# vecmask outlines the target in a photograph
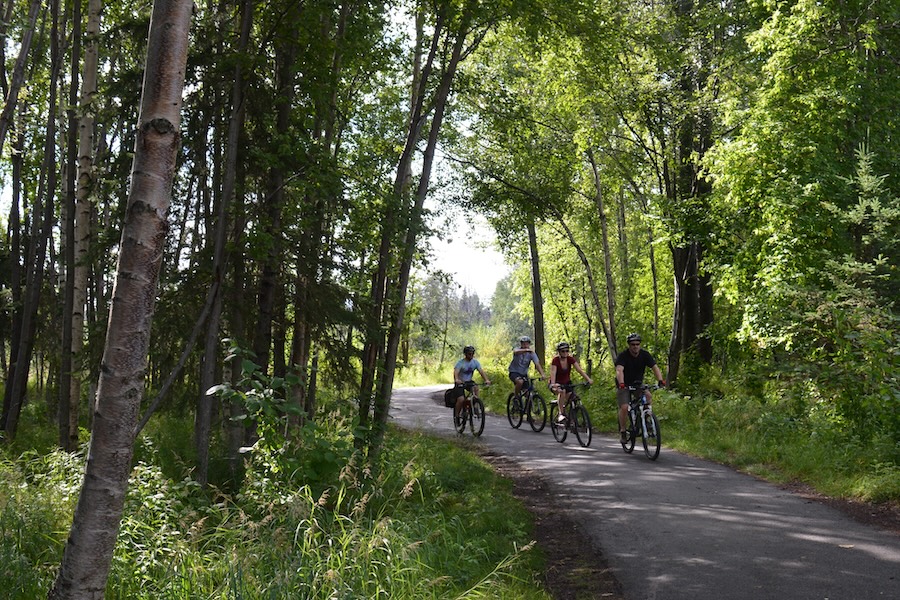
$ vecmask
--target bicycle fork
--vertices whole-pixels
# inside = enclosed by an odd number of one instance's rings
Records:
[[[641,428],[644,438],[650,438],[655,436],[655,431],[649,431],[647,427],[653,428],[652,411],[648,405],[643,405],[641,411]]]

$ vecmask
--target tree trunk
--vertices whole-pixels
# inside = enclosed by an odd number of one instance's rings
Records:
[[[375,397],[376,380],[384,375],[385,366],[379,369],[379,364],[385,354],[385,338],[382,325],[388,317],[386,304],[389,273],[393,257],[392,250],[397,229],[397,218],[390,211],[401,212],[411,177],[411,165],[416,146],[419,141],[425,118],[424,114],[427,90],[426,84],[429,80],[438,51],[440,38],[443,34],[444,20],[442,15],[438,15],[434,28],[432,43],[425,63],[420,72],[414,64],[414,71],[419,73],[419,77],[414,79],[411,108],[404,148],[399,159],[393,189],[390,198],[395,204],[386,207],[382,226],[377,268],[372,278],[370,307],[365,334],[366,341],[363,349],[359,401],[359,430],[366,431],[372,427],[372,416],[369,411],[374,408],[373,402],[380,402]],[[423,21],[417,16],[416,60],[419,60]],[[356,447],[361,448],[368,444],[372,448],[372,435],[367,439],[356,439]],[[382,404],[389,401],[381,399]]]
[[[607,313],[609,317],[609,329],[607,334],[611,355],[615,361],[617,345],[616,329],[615,325],[616,319],[615,287],[612,274],[611,257],[606,210],[604,205],[599,170],[592,151],[588,149],[587,154],[592,170],[595,187],[595,194],[594,199],[601,226],[601,238],[604,257],[604,265],[606,282],[607,304]]]
[[[534,222],[530,221],[527,226],[530,255],[532,303],[534,326],[534,348],[542,365],[545,364],[546,343],[545,339],[542,289],[540,271],[539,253]]]
[[[12,185],[13,189],[9,220],[10,238],[10,253],[8,262],[11,284],[11,296],[13,309],[10,323],[11,331],[10,354],[4,389],[3,409],[0,415],[0,429],[5,430],[12,403],[12,381],[18,361],[18,356],[22,326],[22,282],[23,276],[21,266],[23,250],[21,230],[22,226],[19,209],[21,198],[22,165],[24,154],[24,134],[20,133],[16,137],[15,150],[11,159],[12,163]]]
[[[211,285],[215,287],[206,333],[201,368],[197,410],[195,416],[194,443],[197,456],[196,480],[204,487],[208,482],[209,450],[212,432],[213,409],[216,401],[215,396],[207,393],[216,383],[221,348],[219,334],[222,316],[225,273],[225,249],[228,233],[229,211],[236,189],[236,177],[239,149],[239,141],[245,118],[244,75],[241,61],[237,61],[235,66],[230,117],[226,144],[222,190],[216,212],[213,257],[213,281]],[[254,0],[245,0],[242,4],[238,50],[242,54],[249,44],[254,4]],[[238,444],[232,444],[235,461]]]
[[[134,427],[137,421],[146,370],[152,318],[167,225],[166,216],[170,201],[180,135],[180,115],[193,2],[188,0],[156,0],[151,19],[140,116],[137,131],[131,187],[121,239],[118,265],[96,405],[90,451],[83,484],[59,572],[49,595],[51,599],[103,599],[132,466]]]
[[[405,317],[406,296],[418,235],[422,227],[422,210],[427,193],[440,130],[458,65],[462,57],[471,17],[469,7],[465,7],[456,31],[451,54],[446,63],[432,101],[433,113],[426,146],[423,155],[421,172],[405,238],[404,249],[398,280],[387,315],[390,319],[390,324],[380,385],[374,399],[373,414],[374,427],[369,446],[369,461],[374,461],[379,454],[386,429],[400,338]],[[408,181],[407,166],[412,162],[406,162],[401,158],[395,179],[394,193],[396,198],[402,198]],[[420,128],[413,118],[403,156],[411,158]],[[424,71],[413,115],[422,115],[424,85],[428,79]],[[435,40],[439,37],[435,32]]]
[[[602,331],[613,361],[616,357],[615,348],[615,342],[607,325],[603,307],[600,300],[593,274],[593,270],[586,255],[571,230],[565,222],[561,213],[554,210],[557,218],[570,243],[576,251],[583,266],[587,277],[590,290],[590,296],[594,309],[597,313]]]
[[[4,426],[8,439],[14,439],[26,394],[37,325],[36,321],[43,279],[45,260],[53,223],[54,207],[53,199],[56,193],[56,176],[57,172],[55,154],[57,95],[57,85],[61,68],[57,35],[58,3],[54,0],[51,4],[51,44],[50,103],[45,143],[43,172],[47,173],[46,187],[40,182],[33,213],[32,234],[26,267],[26,283],[16,367],[12,372],[12,379],[6,383],[10,387],[9,412],[4,417]],[[42,198],[46,193],[46,202],[42,202]]]
[[[58,431],[58,444],[63,450],[72,451],[77,445],[77,427],[78,421],[77,406],[74,411],[70,403],[70,391],[73,374],[72,367],[75,359],[73,351],[73,311],[75,292],[74,288],[75,254],[76,169],[78,148],[78,120],[75,108],[78,102],[81,37],[81,4],[77,3],[72,6],[73,14],[72,49],[70,55],[70,81],[67,113],[66,164],[62,196],[65,200],[60,211],[61,228],[60,245],[63,296],[59,384],[56,408]]]
[[[19,93],[24,82],[25,74],[25,68],[33,37],[36,23],[43,0],[32,0],[29,10],[28,24],[24,31],[19,54],[14,68],[13,75],[3,110],[0,114],[0,149],[4,145],[10,122],[14,113]]]

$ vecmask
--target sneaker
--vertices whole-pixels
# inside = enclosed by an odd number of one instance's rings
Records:
[[[565,415],[560,414],[557,418],[557,423],[562,424],[566,423],[567,420]]]
[[[628,432],[623,430],[624,431],[620,431],[620,434],[621,442],[624,443],[628,442]]]

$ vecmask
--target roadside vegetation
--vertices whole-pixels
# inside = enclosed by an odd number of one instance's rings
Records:
[[[246,481],[231,493],[215,487],[205,491],[193,482],[185,466],[190,461],[172,441],[189,435],[184,419],[164,418],[142,436],[107,590],[107,598],[135,599],[266,598],[389,598],[393,599],[462,598],[547,599],[538,581],[543,571],[541,552],[533,546],[530,516],[511,495],[511,487],[460,442],[428,438],[412,433],[392,430],[387,437],[378,473],[355,468],[349,446],[334,442],[351,435],[342,416],[334,414],[321,425],[304,430],[303,438],[270,453],[272,438],[249,454]],[[60,561],[84,469],[84,450],[73,455],[53,448],[52,440],[40,440],[23,431],[14,447],[2,447],[0,459],[0,576],[4,583],[3,597],[12,600],[31,600],[46,596]]]

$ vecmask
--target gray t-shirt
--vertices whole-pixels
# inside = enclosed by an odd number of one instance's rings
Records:
[[[524,375],[528,374],[530,368],[530,364],[533,362],[535,366],[539,365],[539,359],[537,354],[533,351],[526,352],[514,353],[513,357],[508,369],[509,373],[516,373]]]

